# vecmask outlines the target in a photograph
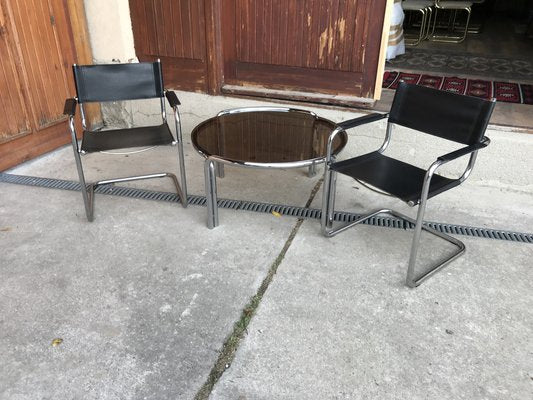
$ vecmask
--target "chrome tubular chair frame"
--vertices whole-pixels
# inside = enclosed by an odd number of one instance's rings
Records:
[[[433,18],[432,33],[427,37],[431,41],[449,43],[460,43],[464,41],[469,31],[469,25],[472,7],[472,2],[464,1],[457,2],[459,4],[464,2],[464,6],[454,6],[452,1],[445,1],[446,6],[440,5],[441,0],[435,0],[435,10]],[[463,32],[461,35],[445,34],[435,34],[435,32],[437,21],[438,10],[447,10],[453,13],[451,15],[452,20],[449,25],[452,31],[455,30],[456,25],[457,13],[459,11],[463,11],[467,13],[466,20]]]
[[[380,209],[374,210],[354,221],[341,224],[333,228],[336,185],[336,178],[337,172],[330,168],[337,162],[331,153],[331,145],[336,135],[343,131],[389,117],[389,114],[379,114],[375,113],[340,123],[329,138],[324,172],[323,193],[323,200],[321,214],[321,230],[324,236],[331,237],[380,214],[388,214],[415,225],[406,277],[406,285],[412,288],[417,286],[443,268],[465,252],[465,245],[457,239],[444,233],[439,232],[424,224],[424,216],[432,179],[435,173],[442,165],[466,155],[470,155],[469,162],[461,176],[457,180],[461,183],[468,178],[474,166],[478,151],[490,144],[490,139],[484,136],[481,141],[439,157],[432,163],[425,173],[419,201],[408,201],[407,204],[411,207],[419,205],[416,220],[410,217],[390,209]],[[417,276],[416,271],[416,260],[419,248],[422,229],[441,238],[456,246],[456,250],[443,261],[431,266],[427,271]],[[377,153],[381,154],[388,148],[392,135],[393,124],[388,120],[385,138]],[[495,101],[493,98],[489,114],[489,118]]]
[[[187,191],[183,144],[180,116],[178,106],[180,103],[176,95],[173,91],[164,90],[164,97],[160,97],[161,113],[162,122],[166,125],[167,121],[165,102],[166,97],[174,112],[176,136],[169,144],[173,146],[177,146],[178,152],[178,160],[180,172],[180,182],[174,173],[166,172],[161,172],[102,180],[87,184],[82,164],[81,155],[86,154],[78,140],[75,125],[75,113],[76,107],[79,103],[83,132],[87,131],[85,111],[82,102],[79,102],[78,97],[66,99],[64,113],[69,119],[69,126],[73,151],[78,174],[87,218],[90,223],[94,220],[94,196],[96,188],[101,185],[129,182],[133,181],[157,178],[170,178],[174,185],[183,207],[187,207]],[[157,59],[157,68],[161,71],[160,63]],[[74,70],[77,66],[78,65],[74,65]],[[155,145],[149,147],[155,147]]]
[[[421,16],[419,33],[416,36],[412,34],[404,33],[405,44],[409,46],[417,46],[421,42],[429,37],[432,17],[433,13],[433,2],[429,1],[425,2],[428,4],[417,4],[421,2],[415,2],[411,3],[408,1],[403,1],[402,5],[404,12],[419,12]]]

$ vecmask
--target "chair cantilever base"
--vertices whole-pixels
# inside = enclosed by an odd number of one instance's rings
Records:
[[[495,100],[487,101],[476,97],[464,96],[412,84],[400,82],[388,118],[387,128],[384,141],[380,148],[373,152],[336,162],[331,153],[331,145],[334,138],[341,128],[345,129],[355,127],[352,121],[343,122],[330,134],[323,183],[321,226],[322,232],[325,236],[332,236],[365,221],[378,214],[386,213],[415,225],[406,277],[406,285],[414,288],[439,271],[449,263],[465,252],[465,244],[454,238],[423,224],[427,200],[462,183],[471,173],[479,150],[487,146],[491,141],[484,135],[494,108]],[[364,185],[405,202],[411,206],[418,206],[416,221],[410,217],[388,209],[380,209],[358,219],[333,229],[336,182],[338,173],[364,183]],[[392,157],[383,155],[390,142],[392,124],[398,124],[422,133],[453,141],[467,146],[438,157],[426,170]],[[443,261],[416,275],[415,269],[422,229],[454,245],[457,249]],[[435,173],[442,165],[468,155],[470,159],[463,173],[457,178],[449,178]],[[431,114],[431,120],[425,116]]]
[[[95,191],[98,186],[123,182],[127,182],[139,180],[158,178],[163,178],[167,177],[171,179],[175,185],[178,196],[183,207],[186,208],[188,204],[188,199],[184,194],[177,178],[175,174],[166,172],[162,172],[146,175],[142,175],[119,178],[104,180],[92,183],[86,185],[85,190],[84,189],[83,184],[81,189],[83,194],[87,218],[89,222],[93,222],[94,218],[94,203]]]
[[[432,276],[441,270],[446,266],[465,252],[465,247],[464,243],[449,235],[439,232],[432,228],[422,223],[420,228],[456,246],[458,249],[442,261],[436,264],[431,266],[429,270],[415,277],[415,271],[416,255],[418,251],[419,241],[416,234],[413,240],[413,244],[410,256],[409,265],[406,281],[406,285],[411,288],[417,287],[424,281]],[[379,209],[362,216],[357,220],[342,224],[334,228],[331,227],[332,222],[327,223],[328,226],[322,225],[322,233],[327,237],[332,237],[377,215],[382,214],[388,214],[416,225],[416,221],[414,219],[390,209]]]

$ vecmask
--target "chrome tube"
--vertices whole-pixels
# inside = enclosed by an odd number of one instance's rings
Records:
[[[153,173],[155,174],[151,174],[135,176],[116,178],[99,181],[94,184],[99,185],[103,185],[115,183],[121,183],[134,181],[139,180],[168,177],[171,174],[167,173]]]
[[[423,221],[428,197],[431,179],[435,171],[442,165],[442,161],[435,161],[429,168],[425,174],[417,216],[413,238],[410,255],[407,274],[406,283],[410,288],[416,286],[414,277],[415,273],[415,269],[416,259],[418,252]]]
[[[85,130],[87,130],[86,119],[85,114],[84,107],[82,103],[78,103],[79,105],[81,118],[82,128]]]
[[[331,171],[328,164],[326,162],[324,169],[323,192],[322,199],[321,222],[321,231],[324,236],[328,236],[329,231],[328,231],[331,226],[333,205],[331,205],[331,192],[336,189],[332,183],[334,178],[333,175],[333,171]]]
[[[331,163],[334,162],[334,157],[332,154],[333,142],[338,133],[345,131],[338,126],[329,136],[327,144],[324,169],[323,194],[322,202],[321,221],[321,230],[323,235],[329,236],[329,230],[332,226],[334,207],[334,201],[336,186],[336,173],[330,169]]]
[[[394,212],[389,209],[379,209],[371,212],[362,216],[358,219],[354,221],[346,223],[332,230],[326,231],[325,236],[332,237],[342,232],[371,218],[377,215],[382,214],[391,214]]]
[[[387,125],[385,137],[384,141],[380,148],[377,150],[379,153],[383,153],[386,149],[390,143],[390,142],[392,135],[392,130],[393,124],[389,122],[387,122]]]
[[[167,122],[166,107],[165,101],[165,97],[161,97],[160,99],[161,113],[162,119],[164,123]]]
[[[183,191],[175,174],[166,172],[160,172],[162,173],[157,173],[142,175],[126,177],[116,178],[109,179],[96,182],[92,185],[95,188],[100,185],[105,185],[117,183],[122,183],[148,179],[161,178],[170,178],[173,182],[176,188],[177,193],[183,206],[186,207],[187,203],[186,195]]]
[[[426,205],[429,192],[430,184],[432,177],[434,173],[443,163],[440,161],[435,161],[429,168],[424,176],[424,180],[421,194],[416,223],[414,237],[412,245],[411,256],[409,264],[408,273],[408,278],[413,275],[414,261],[413,259],[415,258],[418,250],[418,244]]]
[[[439,232],[432,228],[423,224],[422,221],[421,229],[442,239],[456,246],[458,249],[438,264],[431,266],[429,270],[417,277],[414,274],[414,267],[412,275],[406,278],[406,285],[412,288],[419,286],[423,282],[438,272],[451,262],[457,258],[465,252],[465,246],[463,242],[447,234]],[[415,220],[403,214],[393,211],[390,214],[396,217],[407,221],[413,224],[418,223]]]
[[[81,160],[79,146],[75,130],[74,119],[71,115],[69,118],[69,126],[71,134],[71,138],[74,155],[80,183],[80,187],[81,191],[87,218],[89,222],[92,222],[94,218],[94,196],[92,195],[93,191],[93,185],[90,185],[91,195],[88,193]]]
[[[459,179],[461,183],[467,179],[471,173],[473,169],[475,162],[477,158],[478,151],[474,151],[471,155],[467,166],[466,169]]]
[[[433,9],[432,7],[428,7],[427,9],[428,15],[426,19],[426,31],[424,35],[424,40],[427,40],[430,34],[429,32],[431,27],[431,21],[433,13]]]
[[[183,193],[182,203],[185,208],[188,202],[187,194],[188,196],[187,186],[185,166],[184,155],[183,141],[182,137],[181,122],[179,111],[177,105],[174,109],[174,114],[176,133],[176,140],[178,148],[178,158],[180,173],[181,184],[181,188]]]
[[[219,225],[218,214],[217,196],[216,179],[216,167],[215,162],[212,158],[207,158],[204,163],[204,168],[205,188],[206,194],[207,216],[207,225],[209,229],[212,229]]]
[[[332,156],[333,158],[332,151],[334,138],[335,138],[337,134],[344,131],[341,127],[337,127],[330,135],[328,139],[326,156],[325,158],[325,162],[330,164],[332,161]]]
[[[234,166],[251,168],[264,169],[287,169],[307,167],[315,163],[316,164],[324,162],[324,157],[317,158],[308,160],[289,162],[279,163],[260,163],[244,161],[240,161],[227,159],[222,158],[217,156],[209,155],[197,150],[199,154],[206,158],[208,157],[215,161],[219,164],[224,164]]]
[[[216,117],[224,115],[252,112],[301,112],[310,114],[315,117],[318,117],[314,112],[306,110],[290,108],[286,107],[261,106],[260,106],[253,107],[246,107],[230,109],[223,110],[218,113]]]
[[[316,163],[313,162],[308,168],[308,176],[309,178],[314,177],[317,173]]]
[[[459,43],[463,42],[466,38],[468,31],[469,24],[471,15],[471,7],[467,7],[452,9],[445,7],[441,7],[438,1],[436,1],[435,6],[435,15],[433,27],[432,32],[429,38],[430,41],[450,43]],[[435,35],[435,28],[437,20],[437,14],[439,9],[450,10],[454,10],[456,16],[458,10],[466,11],[467,15],[464,32],[463,32],[462,36],[440,35]],[[450,24],[453,32],[455,25],[455,16],[452,21],[448,22],[450,27]]]

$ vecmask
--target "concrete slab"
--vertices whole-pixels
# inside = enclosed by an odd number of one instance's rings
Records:
[[[206,208],[191,206],[184,211],[180,205],[96,195],[95,223],[86,222],[80,193],[0,184],[0,269],[4,278],[0,283],[0,399],[60,398],[139,399],[193,398],[205,382],[224,341],[279,254],[297,221],[293,218],[220,209],[220,226],[213,231],[205,228]],[[530,245],[467,238],[467,254],[415,291],[403,286],[410,236],[407,232],[362,226],[329,240],[320,236],[318,220],[304,222],[263,300],[234,363],[223,376],[211,397],[216,399],[307,398],[525,398],[531,391],[531,314],[530,265],[533,249]],[[531,232],[533,181],[524,171],[531,170],[532,135],[491,129],[492,145],[481,153],[474,174],[461,186],[429,202],[427,220]],[[226,177],[219,180],[219,197],[304,206],[321,176],[307,178],[305,170],[265,171],[226,168]],[[189,133],[196,124],[226,108],[275,103],[180,92],[189,193],[204,195],[203,161],[191,146]],[[170,147],[133,154],[91,155],[84,157],[88,180],[164,170],[177,171],[176,150]],[[78,180],[71,148],[66,147],[12,169],[9,173]],[[359,212],[381,203],[411,214],[407,206],[361,188],[356,182],[339,177],[337,203],[340,210]],[[401,128],[394,131],[398,143],[389,150],[399,158],[420,157],[430,163],[435,155],[452,149],[448,144],[435,144]],[[373,150],[380,145],[385,124],[352,131],[344,157]],[[358,111],[296,105],[338,122],[362,114]],[[132,182],[131,186],[172,192],[169,180]],[[148,122],[157,112],[140,107],[130,109],[132,120]],[[318,192],[312,207],[320,207],[322,192]],[[441,253],[426,251],[422,258],[439,257]],[[54,338],[64,339],[58,347],[50,346]],[[452,174],[461,168],[460,164],[446,170]]]
[[[296,220],[263,215],[224,211],[224,225],[210,232],[204,225],[205,209],[200,207],[183,208],[175,204],[104,196],[97,196],[95,222],[86,222],[79,193],[6,184],[0,184],[0,240],[1,246],[0,269],[2,276],[0,283],[0,399],[160,399],[193,398],[206,379],[222,345],[244,306],[255,293],[271,263],[277,256]],[[56,337],[64,341],[57,348],[50,345]]]
[[[210,399],[518,399],[530,398],[532,394],[533,365],[531,340],[533,321],[531,288],[533,248],[528,244],[517,244],[479,239],[466,239],[467,253],[442,272],[414,290],[403,285],[410,235],[404,231],[363,226],[349,230],[331,239],[320,237],[315,223],[307,220],[293,242],[263,300],[233,363],[216,385]]]

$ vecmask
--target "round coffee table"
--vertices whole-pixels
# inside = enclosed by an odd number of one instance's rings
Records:
[[[244,167],[263,168],[290,168],[309,167],[309,175],[313,175],[317,164],[324,163],[329,136],[337,126],[334,122],[321,118],[309,111],[288,108],[264,107],[254,107],[226,110],[196,126],[191,133],[193,146],[205,159],[204,169],[208,216],[207,226],[211,229],[218,225],[218,213],[216,187],[216,175],[223,176],[223,165],[227,164]],[[335,137],[333,144],[333,154],[340,152],[347,143],[347,134],[342,132]]]

